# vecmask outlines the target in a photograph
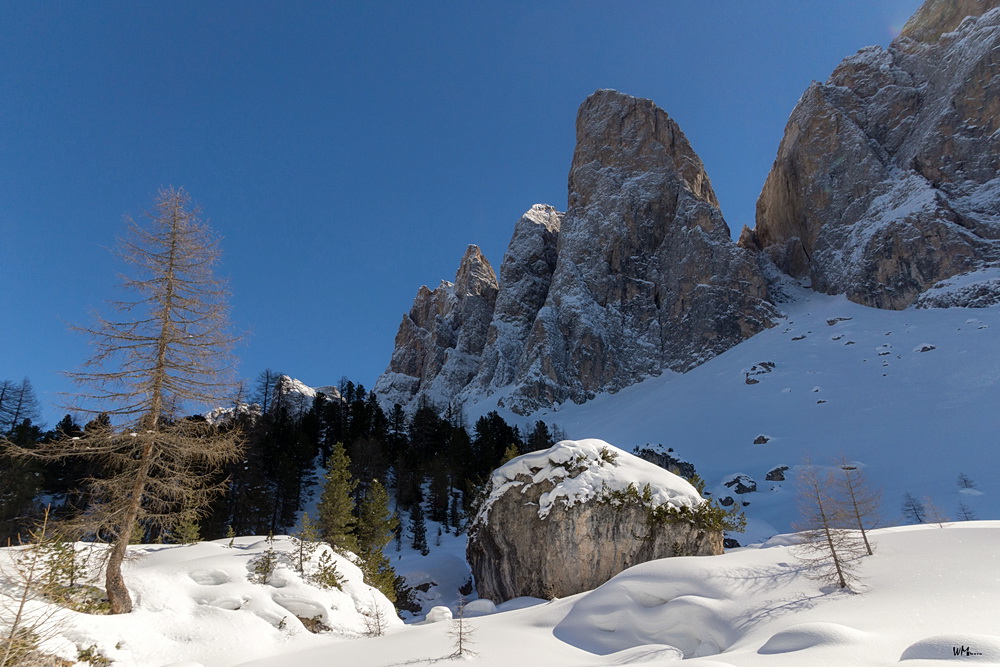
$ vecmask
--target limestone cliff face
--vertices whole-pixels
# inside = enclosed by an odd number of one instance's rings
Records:
[[[455,387],[465,386],[477,371],[497,297],[498,285],[494,271],[477,246],[471,244],[463,257],[454,283],[444,281],[434,290],[421,287],[408,314],[404,315],[396,338],[394,352],[388,369],[377,381],[375,391],[388,404],[398,403],[408,405],[423,397],[439,404],[448,404],[454,395]]]
[[[569,177],[569,205],[560,230],[556,265],[546,299],[535,320],[518,364],[517,391],[505,401],[514,410],[526,413],[539,406],[571,400],[581,402],[601,391],[616,390],[666,370],[686,371],[769,326],[776,313],[767,301],[767,287],[752,254],[734,246],[702,163],[675,122],[654,103],[605,89],[587,98],[577,117],[577,143]]]
[[[500,268],[500,287],[488,332],[482,360],[475,378],[460,393],[463,398],[492,393],[516,382],[525,353],[525,346],[539,312],[547,298],[557,261],[557,246],[563,215],[551,206],[539,204],[532,207],[518,222]]]
[[[768,301],[767,282],[762,276],[758,255],[734,245],[702,163],[675,122],[653,102],[604,89],[587,98],[577,117],[577,143],[569,178],[569,209],[563,215],[550,206],[535,205],[517,224],[501,268],[499,285],[489,284],[495,308],[487,317],[485,291],[473,318],[462,310],[461,327],[470,327],[469,344],[459,346],[450,287],[421,291],[400,329],[392,363],[375,388],[385,402],[411,405],[419,394],[443,406],[499,393],[501,403],[522,415],[569,400],[582,403],[600,392],[617,390],[667,370],[686,371],[770,326],[777,313]]]
[[[825,84],[815,83],[805,92],[790,118],[774,164],[758,200],[756,229],[740,238],[743,247],[760,248],[787,274],[810,279],[815,289],[830,293],[846,293],[853,301],[882,308],[902,309],[936,283],[956,275],[979,270],[1000,260],[1000,27],[1000,0],[927,0],[887,50],[871,46],[844,60]]]
[[[514,459],[492,474],[489,499],[471,527],[467,555],[480,597],[500,602],[519,596],[560,597],[595,588],[625,569],[647,560],[675,556],[722,554],[722,532],[702,530],[690,521],[669,522],[650,520],[650,508],[641,501],[616,502],[610,492],[623,490],[631,482],[636,489],[649,488],[649,503],[659,506],[692,507],[703,502],[695,490],[682,479],[600,441],[564,441],[547,450]]]

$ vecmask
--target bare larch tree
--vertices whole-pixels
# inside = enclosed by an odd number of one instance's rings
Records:
[[[820,580],[832,583],[842,589],[848,588],[855,578],[854,570],[860,556],[865,555],[865,546],[859,538],[859,532],[844,527],[851,524],[851,518],[844,506],[833,494],[836,487],[831,470],[819,470],[807,461],[798,474],[798,496],[801,522],[797,527],[802,533],[805,541],[797,548],[796,556],[809,567],[811,575]]]
[[[103,473],[89,481],[94,502],[82,515],[82,528],[111,541],[106,570],[106,587],[112,613],[129,613],[133,605],[120,571],[130,539],[136,530],[169,530],[179,518],[201,510],[214,494],[222,490],[217,470],[240,452],[237,433],[221,432],[203,419],[183,418],[186,409],[218,405],[232,385],[228,381],[234,366],[231,350],[236,338],[230,333],[227,286],[212,274],[220,255],[218,241],[182,188],[160,189],[153,209],[144,213],[141,222],[127,216],[128,234],[118,244],[117,254],[133,271],[122,278],[127,300],[110,302],[118,318],[97,317],[94,326],[77,328],[89,337],[95,351],[81,371],[68,374],[83,388],[70,407],[87,413],[111,415],[80,438],[68,438],[17,453],[53,460],[80,457],[95,459]]]
[[[868,531],[874,528],[879,518],[879,510],[881,498],[881,491],[871,486],[859,465],[841,459],[839,467],[843,474],[839,477],[840,495],[846,511],[850,516],[850,524],[858,529],[864,544],[867,555],[871,556],[874,552],[868,537]]]

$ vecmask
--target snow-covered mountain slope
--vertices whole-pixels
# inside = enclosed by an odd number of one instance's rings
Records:
[[[968,522],[934,526],[905,527],[875,531],[876,555],[856,561],[863,582],[856,592],[841,592],[815,580],[795,556],[794,536],[783,536],[765,545],[711,557],[675,558],[648,562],[625,571],[595,591],[519,609],[530,601],[511,601],[503,613],[469,619],[477,665],[624,665],[687,661],[700,667],[749,666],[873,667],[900,664],[909,667],[940,664],[940,660],[962,660],[978,664],[1000,664],[1000,638],[995,620],[995,601],[1000,595],[995,552],[1000,536],[1000,522]],[[384,637],[330,645],[248,663],[247,667],[343,665],[424,665],[439,662],[454,652],[454,622],[440,622],[394,630]]]
[[[508,412],[500,414],[516,423],[530,424],[537,418],[562,427],[570,438],[600,438],[626,449],[650,443],[674,448],[674,454],[693,463],[713,495],[748,503],[749,531],[740,542],[757,541],[787,530],[795,519],[794,494],[795,469],[808,457],[814,464],[827,465],[842,457],[861,465],[873,484],[883,489],[884,520],[897,520],[904,492],[922,500],[926,495],[947,514],[955,515],[960,501],[980,518],[1000,518],[1000,507],[993,501],[998,487],[990,472],[1000,467],[1000,411],[1000,308],[879,310],[854,304],[845,298],[798,290],[794,301],[783,304],[787,319],[685,374],[664,374],[580,405],[566,404],[561,410],[536,412],[526,420]],[[493,397],[465,407],[470,423],[496,406]],[[960,489],[955,480],[962,472],[978,483],[978,489]],[[738,484],[724,486],[741,474],[744,489],[756,482],[756,492],[737,494]],[[768,473],[786,466],[785,481],[767,481]]]

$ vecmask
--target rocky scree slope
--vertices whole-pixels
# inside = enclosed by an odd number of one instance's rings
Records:
[[[1000,259],[1000,8],[1000,0],[927,0],[887,49],[871,46],[844,60],[825,83],[814,83],[805,91],[789,120],[773,166],[758,201],[756,229],[742,232],[740,246],[762,250],[784,271],[797,278],[810,278],[815,289],[832,294],[844,293],[855,302],[880,308],[901,309],[915,303],[919,306],[983,305],[1000,300],[1000,283],[990,276],[981,277],[979,290],[969,290],[979,303],[936,300],[933,294],[920,295],[941,281],[996,265]]]

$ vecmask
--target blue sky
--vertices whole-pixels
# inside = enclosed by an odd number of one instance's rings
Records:
[[[774,157],[788,114],[810,81],[825,79],[842,58],[869,44],[887,45],[920,0],[786,0],[661,2],[295,2],[3,3],[0,17],[0,379],[32,378],[50,426],[59,416],[57,392],[71,388],[58,372],[77,369],[89,353],[86,340],[67,326],[86,323],[115,293],[120,266],[107,250],[124,230],[122,214],[142,211],[162,185],[184,186],[201,206],[223,240],[224,264],[219,273],[231,279],[234,324],[250,333],[238,351],[243,378],[269,367],[316,385],[334,383],[343,375],[370,387],[389,361],[396,329],[419,286],[452,278],[467,244],[477,242],[497,269],[517,218],[535,202],[564,209],[577,106],[595,89],[612,88],[653,100],[676,119],[703,160],[732,230],[753,222],[754,203]]]

